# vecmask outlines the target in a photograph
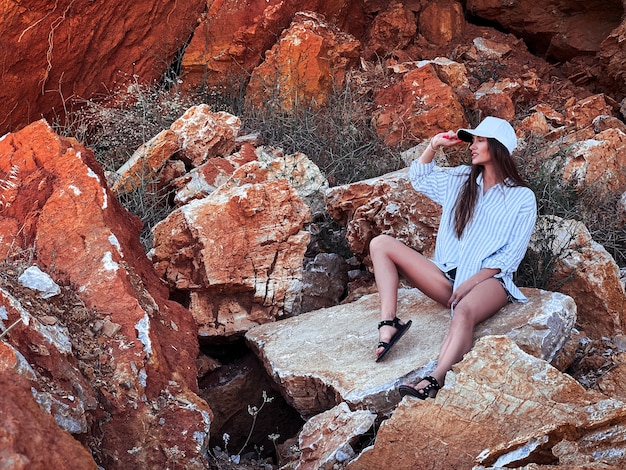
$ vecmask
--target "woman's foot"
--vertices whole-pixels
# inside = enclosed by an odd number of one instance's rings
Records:
[[[427,398],[434,398],[442,386],[436,378],[431,376],[426,376],[414,385],[404,384],[406,385],[400,385],[398,389],[401,397],[408,395],[424,400]]]
[[[384,320],[378,323],[379,335],[379,341],[376,352],[377,357],[375,362],[379,362],[388,352],[391,348],[404,334],[408,330],[412,323],[411,319],[407,323],[403,323],[396,317],[392,320]]]

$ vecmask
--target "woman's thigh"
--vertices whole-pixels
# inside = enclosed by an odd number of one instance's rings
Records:
[[[452,286],[449,280],[441,270],[431,261],[423,255],[394,238],[386,235],[382,235],[374,239],[371,248],[372,259],[374,262],[374,269],[376,269],[375,259],[377,254],[383,254],[391,260],[395,265],[399,273],[403,275],[412,285],[434,300],[444,305],[446,305],[452,293]]]
[[[480,283],[469,292],[464,298],[460,300],[455,310],[455,316],[462,316],[474,326],[492,316],[508,303],[508,298],[507,293],[503,286],[497,279],[492,277]]]

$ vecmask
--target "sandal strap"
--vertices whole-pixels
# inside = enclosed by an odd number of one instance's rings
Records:
[[[398,328],[402,325],[400,325],[400,321],[398,317],[396,317],[392,320],[383,320],[378,323],[378,329],[379,329],[383,326],[392,326],[396,328]]]
[[[428,389],[428,392],[432,390],[433,390],[437,391],[441,389],[441,387],[437,380],[433,377],[431,376],[427,376],[422,379],[422,380],[426,380],[431,384],[424,388],[424,390]]]

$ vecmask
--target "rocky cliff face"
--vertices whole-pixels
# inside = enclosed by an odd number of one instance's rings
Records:
[[[407,165],[432,133],[466,126],[488,113],[511,120],[520,142],[519,156],[529,172],[561,167],[558,184],[574,192],[610,196],[626,215],[626,131],[624,5],[619,2],[395,1],[283,1],[165,2],[129,5],[60,0],[51,6],[28,1],[2,4],[2,125],[7,134],[0,138],[0,260],[0,464],[12,468],[205,468],[234,466],[248,432],[250,414],[265,435],[283,433],[273,463],[258,463],[259,468],[397,468],[622,468],[626,463],[623,450],[626,298],[617,262],[580,222],[556,216],[540,217],[528,252],[538,258],[547,254],[554,262],[547,289],[528,289],[529,305],[510,305],[475,330],[476,348],[453,369],[435,401],[400,400],[395,386],[431,371],[449,313],[410,287],[401,289],[399,314],[415,324],[383,364],[373,364],[378,303],[368,270],[368,241],[380,233],[390,234],[431,255],[441,209],[409,186],[404,170],[341,186],[331,184],[310,155],[273,148],[242,126],[242,118],[201,104],[188,108],[170,127],[152,136],[116,171],[106,174],[86,144],[57,135],[48,121],[74,103],[115,87],[156,80],[180,53],[180,89],[237,87],[245,90],[245,105],[277,111],[310,101],[322,110],[335,86],[351,85],[378,139],[400,154]],[[153,229],[154,246],[147,255],[139,241],[140,222],[118,203],[147,179],[174,192],[170,202],[177,207]],[[319,228],[326,217],[339,227],[351,257],[329,251]],[[220,362],[224,349],[244,344],[252,353],[239,362]],[[268,418],[251,405],[267,389],[277,398]],[[459,164],[464,156],[453,152],[438,155],[441,164]],[[625,239],[625,215],[610,240]]]
[[[102,3],[78,0],[60,0],[53,2],[2,2],[0,27],[2,60],[0,84],[0,99],[3,103],[0,133],[18,129],[44,116],[51,120],[56,116],[63,116],[74,100],[106,95],[116,88],[127,86],[135,81],[150,83],[159,79],[172,63],[178,52],[192,35],[198,18],[205,8],[205,1],[199,0],[149,1],[131,5],[123,1]]]

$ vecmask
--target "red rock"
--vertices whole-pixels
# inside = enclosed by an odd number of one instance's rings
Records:
[[[580,140],[574,143],[565,157],[563,163],[563,178],[581,191],[585,188],[592,188],[600,196],[609,193],[616,193],[621,194],[626,188],[626,176],[622,170],[626,165],[626,134],[618,129],[610,128],[597,134],[591,139]]]
[[[240,335],[255,325],[272,321],[281,316],[297,312],[297,304],[301,280],[303,258],[310,235],[301,229],[309,217],[309,209],[285,180],[281,180],[223,187],[200,200],[195,200],[175,211],[155,227],[152,260],[158,273],[172,288],[185,292],[190,296],[190,309],[199,326],[201,336],[227,336]]]
[[[235,141],[242,123],[239,118],[226,112],[212,112],[207,104],[201,104],[190,108],[177,120],[170,126],[170,130],[178,136],[179,152],[180,158],[195,167],[199,166],[209,158],[229,155],[235,147]]]
[[[551,280],[559,291],[573,297],[577,306],[577,325],[592,338],[599,338],[620,332],[626,323],[626,294],[620,282],[619,269],[614,260],[604,248],[593,240],[586,227],[579,221],[561,219],[555,216],[544,216],[539,219],[529,247],[530,252],[552,253],[554,265],[554,273]]]
[[[560,61],[566,61],[576,56],[592,54],[599,51],[603,40],[620,24],[623,7],[617,1],[610,6],[602,0],[591,0],[585,3],[565,2],[557,0],[533,0],[512,4],[503,9],[501,2],[490,0],[469,0],[465,8],[474,15],[491,21],[495,21],[503,28],[525,38],[539,54],[544,54]]]
[[[112,187],[112,190],[117,193],[122,192],[128,192],[150,183],[156,182],[159,172],[165,165],[168,160],[178,149],[178,136],[168,129],[161,132],[138,149],[125,164],[115,172],[119,175]]]
[[[31,388],[36,384],[23,374],[18,372],[19,364],[23,359],[18,358],[16,350],[4,342],[0,342],[0,389],[2,393],[0,397],[0,414],[2,418],[2,426],[0,426],[0,465],[4,468],[15,470],[46,470],[51,468],[73,470],[97,469],[97,465],[87,449],[76,440],[66,431],[58,427],[51,415],[43,410],[35,400]]]
[[[419,32],[431,43],[437,45],[444,45],[463,35],[465,26],[465,20],[463,8],[459,2],[452,0],[446,0],[442,2],[430,2],[419,15]]]
[[[396,50],[400,50],[406,47],[415,35],[417,28],[416,21],[414,13],[407,8],[402,3],[396,2],[392,2],[386,10],[379,13],[374,19],[368,31],[368,38],[364,47],[364,58],[369,59],[376,57],[384,57]]]
[[[213,87],[222,85],[230,89],[234,84],[244,84],[255,67],[261,63],[265,52],[276,43],[276,38],[287,28],[298,11],[315,11],[325,16],[329,21],[337,24],[344,30],[350,25],[355,28],[359,23],[359,10],[352,8],[347,0],[307,0],[303,1],[287,0],[227,0],[211,3],[205,18],[196,29],[182,59],[182,77],[185,89],[206,85]]]
[[[570,100],[565,107],[565,117],[567,125],[574,126],[578,129],[582,129],[591,125],[595,117],[602,115],[612,115],[613,112],[611,107],[607,102],[606,98],[601,94],[596,94],[583,99],[579,101],[574,100]]]
[[[246,91],[246,100],[249,105],[260,107],[275,106],[283,110],[290,110],[297,106],[321,105],[325,104],[332,89],[343,85],[345,73],[350,67],[356,64],[359,55],[360,43],[353,37],[340,31],[328,22],[320,15],[310,12],[296,14],[291,25],[281,36],[276,45],[266,53],[265,61],[254,70]]]
[[[623,65],[626,61],[626,21],[622,21],[620,25],[611,32],[601,44],[601,48],[599,53],[600,63],[604,73],[600,74],[600,81],[618,89],[623,94],[626,90],[626,72]]]
[[[0,227],[18,227],[16,232],[2,234],[3,239],[13,239],[16,247],[33,249],[34,258],[41,269],[51,274],[57,283],[73,286],[91,315],[104,317],[121,326],[112,339],[103,335],[97,339],[109,366],[106,381],[85,374],[94,383],[84,384],[80,369],[71,366],[64,369],[51,353],[37,353],[28,349],[35,336],[22,329],[10,337],[20,339],[21,351],[29,351],[27,358],[49,372],[49,376],[71,390],[72,382],[79,384],[87,395],[97,390],[101,413],[87,411],[101,442],[99,448],[103,466],[141,467],[148,461],[153,468],[184,463],[193,469],[204,461],[203,436],[207,438],[211,409],[194,394],[197,390],[195,361],[198,351],[195,325],[189,312],[180,305],[168,300],[169,292],[158,278],[139,241],[140,221],[122,208],[105,186],[103,173],[90,150],[72,140],[58,137],[45,121],[41,120],[0,140],[0,175],[15,174],[19,183],[0,213],[0,221],[15,221]]]
[[[483,116],[494,116],[511,122],[515,117],[515,106],[510,96],[503,93],[486,93],[476,99],[476,107],[481,111]]]
[[[375,236],[384,233],[394,236],[418,251],[428,256],[433,254],[436,232],[441,214],[440,206],[412,188],[406,176],[408,169],[349,185],[333,187],[326,192],[326,201],[329,214],[340,224],[347,227],[346,238],[353,253],[369,266],[369,243]]]
[[[60,0],[53,2],[39,2],[28,0],[19,3],[7,2],[2,4],[2,19],[0,26],[3,59],[0,68],[0,99],[4,110],[0,118],[0,134],[20,128],[44,115],[50,119],[62,114],[71,103],[71,98],[89,99],[97,95],[109,95],[111,90],[134,79],[148,84],[161,77],[193,32],[198,17],[205,7],[205,0],[186,0],[150,1],[129,3],[121,0],[109,2],[77,2],[73,0]]]
[[[462,361],[452,368],[455,372],[435,398],[423,401],[407,397],[399,404],[392,416],[381,425],[374,444],[346,466],[347,470],[366,470],[385,467],[392,460],[395,468],[405,470],[423,468],[458,469],[481,468],[564,468],[570,469],[599,468],[619,469],[626,464],[622,434],[626,426],[626,411],[622,402],[591,390],[587,391],[569,375],[562,374],[546,362],[525,354],[508,339],[501,336],[488,336],[480,339]],[[398,452],[398,442],[411,451]],[[429,439],[424,439],[424,429],[429,431]]]
[[[394,146],[420,139],[425,139],[439,132],[467,127],[464,108],[452,87],[442,82],[439,78],[432,64],[428,63],[423,66],[409,72],[400,77],[396,83],[376,89],[374,100],[377,107],[373,114],[372,121],[378,135],[387,145]]]

